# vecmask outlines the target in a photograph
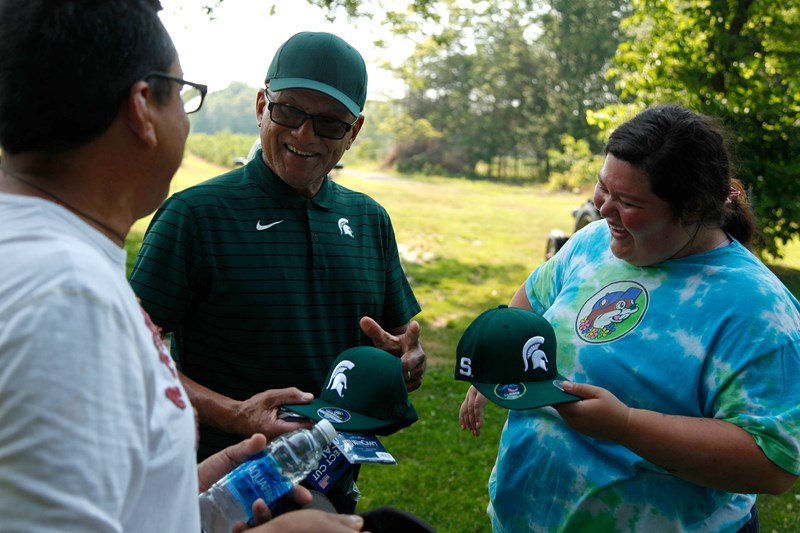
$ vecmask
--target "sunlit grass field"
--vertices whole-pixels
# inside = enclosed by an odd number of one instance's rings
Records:
[[[460,335],[472,318],[485,309],[507,302],[530,271],[543,262],[546,238],[550,229],[559,228],[569,233],[572,225],[571,212],[587,195],[551,192],[543,188],[528,188],[455,179],[375,179],[367,169],[357,169],[347,165],[336,179],[345,186],[365,192],[386,207],[392,218],[407,272],[423,310],[418,318],[423,328],[423,342],[429,358],[429,369],[421,389],[411,396],[420,416],[419,422],[393,436],[380,438],[399,463],[395,466],[363,466],[358,484],[363,496],[358,507],[363,510],[389,504],[423,517],[442,533],[487,532],[491,530],[485,511],[488,502],[486,483],[493,464],[506,412],[489,404],[484,431],[479,439],[459,430],[457,414],[468,384],[454,381],[455,347]],[[800,483],[793,491],[780,497],[760,496],[758,501],[762,533],[800,531]],[[173,183],[173,191],[211,177],[225,170],[188,156]],[[797,296],[800,292],[800,245],[795,243],[788,248],[786,258],[774,264],[777,273]],[[143,219],[134,228],[128,243],[131,262],[148,222]]]

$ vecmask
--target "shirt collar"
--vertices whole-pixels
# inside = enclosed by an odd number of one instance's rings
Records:
[[[287,184],[270,168],[265,163],[262,156],[262,151],[258,150],[254,158],[245,166],[245,170],[264,191],[283,207],[298,207],[306,204],[310,201],[322,209],[329,209],[333,206],[335,199],[333,186],[330,179],[326,176],[322,183],[321,188],[314,197],[310,199],[300,194]]]

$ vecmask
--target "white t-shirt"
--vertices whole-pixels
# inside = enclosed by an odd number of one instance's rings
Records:
[[[125,278],[125,253],[99,232],[62,207],[42,199],[0,194],[0,532],[200,532],[193,411],[172,361],[138,303]]]

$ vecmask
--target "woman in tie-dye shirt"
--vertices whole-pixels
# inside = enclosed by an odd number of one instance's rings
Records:
[[[741,183],[732,178],[724,136],[712,120],[678,106],[657,106],[641,113],[611,134],[593,199],[603,218],[575,234],[557,255],[534,271],[512,299],[511,305],[541,312],[554,326],[559,345],[559,371],[569,379],[564,389],[584,400],[526,411],[511,411],[501,438],[497,461],[489,481],[489,512],[495,532],[722,532],[757,531],[754,503],[757,493],[782,493],[791,488],[800,473],[800,379],[800,305],[775,276],[747,249],[755,233],[752,216]],[[460,413],[462,427],[479,434],[486,398],[470,387]]]

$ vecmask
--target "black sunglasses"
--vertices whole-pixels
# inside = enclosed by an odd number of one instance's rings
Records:
[[[151,71],[143,76],[143,80],[152,77],[157,77],[177,82],[182,85],[180,95],[184,107],[184,111],[188,114],[198,111],[201,107],[208,90],[206,85],[190,82],[168,73],[157,71]]]
[[[298,128],[305,122],[310,119],[312,122],[314,132],[320,137],[336,140],[342,139],[353,127],[358,120],[358,116],[352,123],[349,123],[329,117],[309,114],[293,106],[287,104],[272,102],[269,98],[266,89],[264,92],[268,102],[268,109],[271,121],[282,126],[290,128]]]

